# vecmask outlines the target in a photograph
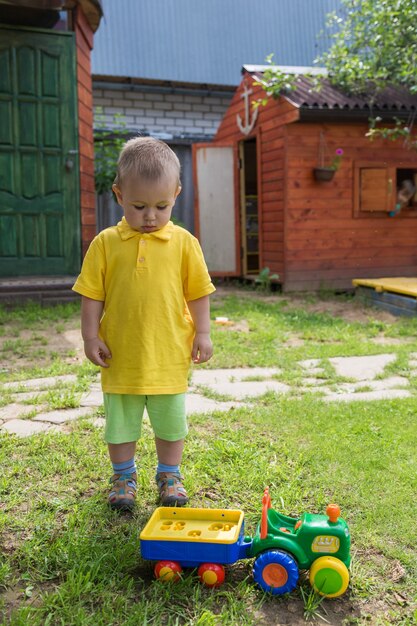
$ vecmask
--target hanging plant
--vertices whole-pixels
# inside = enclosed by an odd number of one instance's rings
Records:
[[[343,154],[344,154],[343,149],[337,148],[333,157],[330,157],[323,132],[320,132],[318,162],[318,166],[313,169],[314,178],[318,181],[325,182],[331,181],[341,165]]]
[[[329,167],[318,167],[313,169],[313,174],[316,181],[321,182],[327,182],[332,180],[335,174],[335,170]]]

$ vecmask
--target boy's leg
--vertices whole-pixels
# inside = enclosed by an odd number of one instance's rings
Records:
[[[184,446],[184,438],[177,441],[168,441],[155,436],[155,442],[157,454],[158,462],[165,465],[172,466],[179,466],[181,463]]]
[[[131,442],[123,443],[118,444],[108,443],[109,456],[113,464],[118,464],[128,460],[134,457],[136,448],[136,440]]]
[[[188,502],[188,498],[182,482],[183,479],[180,472],[180,466],[184,445],[184,438],[188,431],[185,412],[185,394],[172,394],[167,395],[159,395],[147,396],[147,409],[155,435],[155,440],[158,462],[156,476],[160,497],[161,504],[166,506],[175,505],[180,506]]]
[[[121,510],[131,510],[134,505],[136,493],[136,482],[137,478],[135,458],[136,441],[140,437],[141,423],[145,402],[145,397],[123,394],[104,394],[104,401],[106,420],[105,436],[108,446],[109,454],[113,468],[113,475],[110,480],[111,486],[108,501],[111,508]]]

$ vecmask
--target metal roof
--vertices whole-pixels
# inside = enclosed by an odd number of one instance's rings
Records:
[[[240,81],[240,69],[245,61],[261,65],[269,54],[274,53],[274,60],[284,65],[310,66],[316,57],[330,45],[328,36],[318,36],[325,28],[326,15],[341,6],[341,0],[256,0],[194,0],[102,0],[104,16],[95,37],[92,58],[93,75],[150,79],[188,83],[236,86]]]
[[[246,72],[254,74],[258,74],[262,75],[266,69],[275,69],[279,70],[284,73],[289,74],[295,74],[300,75],[304,74],[317,75],[327,75],[327,71],[326,68],[315,66],[294,66],[272,65],[257,65],[245,64],[242,68],[242,73],[246,71]]]
[[[342,114],[360,117],[368,117],[372,114],[383,117],[395,115],[404,118],[417,111],[417,95],[412,95],[407,89],[399,87],[388,87],[376,95],[370,106],[370,96],[349,94],[339,89],[330,83],[323,68],[285,68],[278,68],[289,73],[298,74],[298,70],[303,70],[307,73],[322,74],[323,78],[319,81],[321,86],[318,91],[315,87],[313,78],[303,75],[299,75],[295,83],[295,89],[282,94],[286,99],[300,109],[300,119],[306,119],[310,113],[314,114],[319,112],[329,117],[333,115],[339,118]],[[248,65],[243,67],[241,71],[245,71],[256,77],[261,77],[262,73],[268,66],[264,65],[255,67]]]

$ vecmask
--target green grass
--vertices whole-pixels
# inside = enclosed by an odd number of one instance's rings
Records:
[[[49,409],[54,410],[70,408],[75,408],[79,406],[80,395],[82,395],[75,390],[66,388],[64,389],[50,390],[46,395],[46,401]]]
[[[46,323],[50,325],[51,322],[56,322],[60,327],[62,332],[62,322],[73,318],[73,316],[79,312],[79,302],[75,302],[48,307],[43,307],[34,302],[29,302],[28,304],[10,309],[0,307],[0,324],[8,323],[11,319],[25,328],[36,326]]]
[[[264,301],[260,299],[241,299],[236,296],[232,296],[218,303],[214,300],[212,308],[213,317],[224,315],[235,321],[246,319],[250,329],[250,333],[213,328],[214,342],[217,349],[209,367],[284,366],[290,362],[311,358],[329,358],[335,356],[358,356],[385,353],[409,353],[417,350],[417,319],[402,319],[392,326],[374,319],[375,311],[369,308],[369,319],[367,323],[346,321],[328,314],[310,312],[306,309],[295,309],[288,307],[288,300],[281,300],[277,295],[276,302]],[[382,333],[387,336],[412,338],[412,342],[402,345],[377,345],[371,340]],[[292,333],[303,338],[305,342],[302,347],[286,347],[285,342]]]
[[[109,466],[101,435],[86,422],[75,424],[72,436],[48,435],[19,440],[5,436],[1,442],[3,509],[1,528],[6,548],[2,571],[2,586],[19,590],[19,604],[9,617],[11,624],[122,624],[147,619],[150,624],[166,623],[195,624],[204,612],[214,614],[214,624],[254,624],[270,605],[250,580],[250,563],[241,562],[228,570],[228,583],[218,591],[203,589],[192,577],[169,589],[152,580],[151,564],[140,560],[138,534],[155,506],[156,493],[153,481],[155,459],[150,429],[140,445],[139,506],[133,518],[120,517],[106,510],[105,499]],[[329,501],[338,501],[351,529],[355,562],[349,601],[354,609],[383,597],[402,594],[411,604],[417,576],[415,553],[417,538],[415,499],[417,467],[414,436],[417,411],[413,400],[362,404],[359,419],[355,405],[333,404],[330,420],[328,407],[308,396],[301,400],[271,398],[255,411],[244,409],[210,415],[210,440],[207,436],[207,416],[193,417],[183,467],[194,506],[244,508],[248,533],[253,532],[259,519],[262,490],[269,483],[275,507],[296,516],[305,511],[322,512]],[[290,594],[295,610],[304,611],[300,589]],[[389,576],[399,562],[404,570],[404,579],[393,583]],[[331,613],[334,601],[324,601],[320,607]],[[274,599],[277,613],[288,599]],[[102,607],[114,607],[107,617]],[[398,618],[405,613],[397,607]]]
[[[252,534],[259,520],[263,488],[269,483],[274,507],[296,517],[304,511],[323,512],[329,501],[338,501],[352,534],[351,586],[348,593],[340,599],[319,601],[304,581],[291,595],[272,599],[253,586],[250,561],[242,561],[228,568],[225,586],[215,591],[203,587],[196,581],[195,572],[187,572],[179,584],[165,585],[153,579],[152,566],[140,558],[138,535],[157,504],[154,481],[155,453],[149,424],[139,445],[138,506],[133,516],[120,516],[109,511],[105,501],[110,467],[101,432],[87,419],[71,423],[72,434],[46,434],[24,439],[7,436],[0,437],[0,532],[2,549],[0,562],[0,620],[12,626],[58,624],[67,626],[158,625],[226,625],[300,624],[305,620],[334,624],[399,624],[407,626],[417,623],[417,505],[417,406],[415,398],[390,401],[326,404],[315,394],[279,396],[269,392],[247,407],[191,417],[183,467],[193,506],[243,508],[247,533]],[[290,297],[271,298],[244,293],[240,296],[213,298],[213,316],[224,315],[236,321],[247,320],[249,333],[213,328],[215,356],[207,367],[269,366],[283,370],[278,379],[298,389],[304,373],[297,362],[309,358],[321,359],[325,373],[315,376],[336,387],[340,381],[327,359],[331,357],[394,352],[399,357],[383,374],[409,377],[408,354],[417,351],[416,320],[399,320],[392,324],[378,320],[378,313],[369,309],[369,322],[349,322],[331,315],[308,311],[318,298],[306,297],[304,307],[293,308]],[[50,361],[47,355],[34,365],[16,366],[1,380],[69,373],[77,373],[77,383],[44,392],[50,408],[75,406],[98,370],[85,362],[75,364],[62,355]],[[13,328],[28,325],[37,333],[54,323],[74,328],[78,322],[78,308],[72,305],[61,310],[19,309],[16,315],[3,311],[0,316],[5,339],[13,338]],[[411,340],[395,346],[371,343],[373,338],[383,335]],[[302,347],[285,347],[285,343],[294,334],[305,341]],[[11,393],[3,393],[0,403],[10,402]],[[417,389],[417,377],[411,377],[411,390]],[[212,398],[217,392],[205,391]]]

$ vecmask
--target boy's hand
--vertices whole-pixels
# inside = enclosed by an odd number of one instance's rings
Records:
[[[194,363],[199,364],[206,362],[212,357],[213,351],[213,346],[210,337],[210,333],[196,333],[193,344],[191,356]]]
[[[104,342],[97,337],[88,340],[84,340],[84,348],[85,354],[90,361],[94,364],[101,367],[106,368],[110,366],[103,360],[111,358],[111,354],[108,348]]]

